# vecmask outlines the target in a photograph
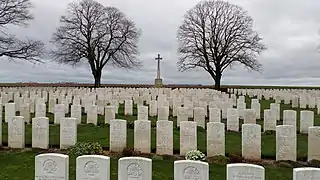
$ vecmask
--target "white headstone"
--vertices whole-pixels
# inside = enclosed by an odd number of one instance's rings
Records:
[[[108,124],[111,122],[109,121],[115,119],[116,116],[114,115],[116,115],[115,110],[115,106],[105,106],[105,123]]]
[[[295,129],[297,129],[291,125],[278,125],[276,128],[276,159],[277,161],[282,160],[287,160],[296,161],[296,155],[297,149],[296,151],[297,146],[296,133]]]
[[[155,100],[151,100],[149,106],[149,115],[153,117],[156,116],[157,116],[157,101]]]
[[[35,179],[38,180],[68,180],[69,178],[69,159],[68,155],[52,153],[47,153],[45,154],[41,154],[36,156],[35,159]]]
[[[60,121],[60,149],[65,149],[76,144],[77,140],[77,126],[76,119],[74,118],[62,118]]]
[[[283,113],[283,125],[291,125],[295,127],[296,127],[297,112],[294,110],[284,110]]]
[[[35,148],[48,149],[49,147],[49,118],[45,117],[37,117],[32,119],[32,147]]]
[[[319,150],[320,144],[320,126],[317,126],[313,127],[309,127],[308,136],[308,161],[313,160],[320,160],[320,154]]]
[[[209,122],[221,122],[221,109],[217,108],[209,108]]]
[[[265,171],[264,167],[257,165],[242,163],[236,163],[232,164],[227,164],[227,180],[265,180]]]
[[[169,116],[169,107],[167,106],[159,106],[158,104],[158,115],[157,119],[158,121],[161,120],[168,120]]]
[[[263,124],[264,128],[263,126],[264,133],[266,131],[275,131],[276,129],[276,122],[277,124],[276,118],[273,114],[271,110],[269,109],[265,109],[264,112],[264,126]]]
[[[11,122],[9,119],[8,124],[8,147],[11,148],[21,148],[21,149],[25,147],[25,124],[24,117],[20,116],[13,116]]]
[[[180,126],[180,122],[184,121],[188,121],[188,108],[186,107],[178,107],[177,110],[178,111],[177,114],[177,127],[178,127]]]
[[[97,117],[97,105],[90,105],[88,106],[87,115],[87,124],[91,124],[89,123],[96,125],[97,125],[98,118]]]
[[[256,115],[254,110],[252,109],[245,109],[244,112],[244,124],[256,124]]]
[[[104,115],[105,107],[105,100],[103,99],[98,99],[97,102],[97,113],[100,115]]]
[[[227,130],[234,131],[238,132],[239,130],[239,118],[238,109],[230,108],[228,108],[227,111]]]
[[[64,118],[65,118],[65,105],[63,104],[55,104],[55,106],[54,111],[55,109],[54,116],[54,123],[56,124],[60,124],[61,119]]]
[[[251,109],[253,109],[256,115],[256,119],[260,119],[261,117],[261,113],[260,115],[261,111],[261,106],[259,102],[252,102],[251,105]]]
[[[137,120],[135,121],[134,122],[134,149],[142,152],[143,153],[150,153],[151,151],[151,122],[147,120]]]
[[[216,122],[210,122],[208,123],[207,124],[207,156],[209,157],[219,155],[225,156],[225,125],[224,123]]]
[[[5,106],[5,122],[9,122],[9,120],[11,120],[16,114],[15,103],[6,103]]]
[[[79,180],[110,180],[110,158],[106,156],[98,155],[85,155],[77,157],[76,162],[76,179]]]
[[[319,180],[320,178],[320,168],[304,167],[302,168],[294,168],[293,171],[293,180]]]
[[[118,162],[118,180],[152,180],[152,160],[147,158],[139,157],[122,157],[124,158],[120,158]]]
[[[246,103],[244,102],[239,101],[237,102],[237,106],[238,114],[240,119],[244,119],[244,111],[246,108]]]
[[[173,153],[173,122],[171,121],[157,121],[156,134],[156,153],[161,155],[162,154],[172,155]]]
[[[310,111],[304,110],[306,111],[300,111],[300,133],[303,134],[307,134],[308,132],[308,128],[313,126],[314,124],[314,111]]]
[[[243,124],[242,127],[242,157],[244,157],[246,159],[252,159],[257,160],[261,159],[261,126],[257,124]]]
[[[270,109],[276,118],[277,121],[280,120],[280,104],[276,103],[271,103],[270,105]]]
[[[148,120],[148,107],[146,106],[138,106],[138,117],[137,115],[138,119],[139,120]]]
[[[126,120],[114,119],[115,120],[110,120],[110,151],[115,152],[121,152],[125,147],[126,149],[127,141],[127,122]]]
[[[82,109],[81,105],[77,104],[73,104],[72,106],[71,104],[71,117],[76,118],[77,124],[81,124],[82,116]]]
[[[179,160],[174,162],[174,179],[177,180],[209,180],[209,164],[205,162],[188,160]]]
[[[37,103],[35,109],[35,117],[46,117],[46,104],[43,103],[39,104],[41,103]]]
[[[197,150],[197,126],[196,122],[187,121],[184,121],[180,122],[180,155],[183,156],[189,151],[192,150]]]
[[[194,122],[198,123],[197,124],[197,126],[199,126],[203,128],[205,128],[206,122],[205,117],[205,113],[206,113],[204,108],[200,107],[194,107],[193,112],[194,110]]]
[[[133,113],[133,101],[131,100],[125,100],[124,115],[132,115]]]
[[[25,122],[29,124],[30,122],[30,107],[29,103],[24,103],[20,104],[20,116],[23,116],[25,121]]]

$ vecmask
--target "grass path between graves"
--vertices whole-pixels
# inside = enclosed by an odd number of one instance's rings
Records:
[[[34,151],[26,151],[22,152],[16,151],[7,151],[5,152],[0,152],[0,170],[1,168],[0,179],[3,180],[34,180],[34,158],[38,153]],[[174,171],[173,164],[173,160],[153,160],[152,169],[153,169],[152,178],[154,180],[173,180]],[[266,174],[266,180],[292,180],[292,168],[281,168],[270,165],[265,166]],[[210,164],[210,180],[226,180],[226,165]],[[117,165],[118,159],[116,158],[111,158],[110,169],[110,180],[117,180],[118,169]],[[75,180],[75,173],[76,169],[75,162],[75,157],[69,156],[69,174],[70,180]]]
[[[78,125],[77,140],[79,142],[98,142],[107,150],[109,146],[109,126],[104,124],[104,116],[98,116],[98,127],[90,124],[85,124],[86,120],[85,114],[82,115],[82,124]],[[276,149],[276,140],[275,133],[271,134],[263,134],[262,135],[261,145],[262,159],[275,159]],[[241,155],[241,132],[226,132],[226,138],[225,142],[226,148],[226,156],[232,154],[237,155]],[[134,107],[133,116],[123,116],[123,106],[120,106],[119,113],[115,118],[121,119],[125,119],[128,121],[127,136],[127,147],[133,147],[134,136],[133,123],[136,119],[137,110],[135,105]],[[307,135],[297,134],[297,159],[301,161],[305,161],[307,157],[308,137]],[[49,129],[50,137],[50,147],[59,147],[59,125],[53,125],[53,114],[47,112],[47,116],[50,120],[50,131]],[[206,130],[198,128],[197,134],[198,144],[198,150],[206,153]],[[175,154],[179,154],[180,139],[179,138],[179,130],[176,126],[176,118],[171,116],[170,118],[174,123],[174,137],[173,141]],[[156,142],[156,117],[148,117],[152,122],[151,144],[152,152],[155,152]],[[25,128],[26,133],[25,138],[26,147],[31,147],[32,133],[31,125],[27,124]],[[8,133],[7,124],[3,122],[2,131],[2,141],[4,146],[7,146],[8,138]],[[263,119],[263,110],[269,108],[272,101],[262,100],[261,103],[261,116]],[[299,129],[300,108],[294,108],[297,112],[297,129]],[[282,110],[291,109],[291,105],[285,105],[281,104],[281,119],[282,117]],[[320,116],[315,113],[315,125],[320,125]],[[247,108],[250,108],[250,99],[246,97]],[[263,126],[263,121],[258,119],[257,123]],[[282,121],[278,121],[277,124],[282,124]],[[226,119],[221,121],[226,123]],[[33,113],[31,117],[35,116]]]

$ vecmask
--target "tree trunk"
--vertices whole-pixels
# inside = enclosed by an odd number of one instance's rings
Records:
[[[97,88],[101,86],[101,74],[102,74],[101,70],[96,70],[93,74],[95,82],[94,87]]]
[[[221,88],[221,77],[223,77],[219,74],[216,74],[214,81],[215,79],[215,90],[220,90]]]

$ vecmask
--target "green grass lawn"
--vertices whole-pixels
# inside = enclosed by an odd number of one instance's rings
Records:
[[[14,152],[0,152],[0,167],[3,171],[0,175],[0,179],[33,179],[34,173],[34,156],[38,153],[34,151],[22,152],[12,151]],[[78,125],[78,134],[77,138],[78,142],[91,141],[99,142],[107,150],[109,146],[109,127],[104,124],[104,116],[98,116],[98,126],[84,124],[86,121],[86,117],[83,113],[82,120],[83,124]],[[153,179],[173,179],[173,160],[153,160]],[[241,132],[226,132],[226,155],[228,156],[232,154],[241,155]],[[262,159],[275,159],[276,149],[276,141],[275,134],[262,134]],[[292,168],[278,168],[271,166],[266,166],[266,174],[268,180],[292,180]],[[307,157],[307,135],[302,135],[298,134],[297,151],[298,160],[302,160],[305,161]],[[211,179],[225,179],[226,170],[224,165],[210,164],[210,175]],[[50,124],[50,147],[59,147],[59,125]],[[203,152],[206,152],[206,131],[199,128],[197,133],[198,143],[198,149]],[[174,123],[174,153],[179,155],[179,130],[176,126],[176,118],[170,116],[170,118]],[[137,110],[135,105],[134,107],[134,116],[123,116],[123,106],[120,106],[119,113],[116,117],[118,119],[126,119],[130,125],[136,118]],[[156,117],[150,117],[152,124],[152,131],[151,144],[152,152],[155,152],[156,142],[156,131],[155,127],[156,123]],[[129,125],[127,131],[127,147],[133,147],[133,126]],[[111,162],[112,180],[117,179],[117,159],[113,158]],[[31,146],[31,125],[26,125],[26,134],[25,138],[26,146]],[[75,161],[75,157],[70,157],[70,167],[71,179],[75,179],[75,169],[74,165]],[[2,130],[2,136],[3,144],[7,145],[7,124],[3,123]],[[273,101],[261,100],[261,116],[263,119],[263,110],[268,108]],[[282,117],[282,111],[288,109],[293,109],[288,105],[281,104],[281,119]],[[315,114],[315,125],[320,125],[320,116]],[[50,123],[53,123],[53,115],[49,112],[46,116],[50,118]],[[250,108],[250,99],[246,98],[247,108]],[[297,118],[298,122],[299,122],[300,109],[296,107],[298,117]],[[262,126],[264,121],[260,120],[256,122]],[[282,120],[277,122],[282,125]],[[227,123],[224,119],[222,122]],[[299,130],[299,124],[297,122],[298,128]]]
[[[87,116],[83,115],[82,124],[78,126],[77,141],[94,141],[98,142],[107,150],[109,146],[109,126],[104,124],[104,116],[98,116],[98,127],[90,124],[85,124]],[[262,134],[262,158],[267,159],[275,159],[276,149],[276,141],[275,134]],[[226,155],[233,154],[241,154],[241,132],[226,132]],[[134,139],[133,123],[136,118],[137,111],[136,106],[134,107],[133,116],[124,116],[122,105],[119,110],[119,114],[115,118],[122,119],[126,119],[130,125],[127,129],[127,147],[133,147],[133,137]],[[307,156],[307,135],[302,135],[298,134],[297,137],[297,155],[299,160],[305,160]],[[49,143],[51,147],[59,147],[59,125],[50,124],[50,141]],[[198,127],[197,137],[198,139],[198,149],[203,152],[206,152],[206,131]],[[180,146],[179,139],[179,130],[176,126],[176,118],[171,116],[170,118],[174,123],[174,152],[178,155]],[[151,138],[152,142],[151,143],[152,152],[155,152],[156,142],[156,117],[150,117],[152,129]],[[25,142],[27,147],[31,147],[32,134],[32,129],[30,124],[26,124]],[[3,122],[2,131],[2,140],[4,145],[7,145],[8,133],[7,124]],[[263,117],[263,110],[268,109],[272,101],[262,100],[261,103],[261,117]],[[286,109],[291,109],[289,105],[285,105],[281,104],[281,118],[282,116],[282,111]],[[315,114],[315,125],[320,125],[320,116]],[[47,117],[49,117],[51,123],[53,123],[53,114],[47,112]],[[296,108],[297,112],[297,119],[299,121],[300,109]],[[250,108],[250,99],[247,98],[247,108]],[[258,119],[257,123],[263,126],[263,121]],[[282,121],[278,121],[278,124],[282,124]],[[299,122],[297,124],[297,129],[299,129]],[[226,119],[221,121],[226,123]]]

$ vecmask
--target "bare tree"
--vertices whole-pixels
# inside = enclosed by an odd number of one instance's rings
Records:
[[[243,8],[237,5],[231,4],[227,2],[219,0],[212,0],[210,1],[203,1],[199,3],[185,14],[183,23],[178,30],[177,37],[179,44],[178,51],[180,55],[180,59],[177,64],[180,71],[184,71],[195,68],[203,69],[209,73],[215,82],[215,89],[220,89],[220,85],[223,71],[228,67],[230,67],[236,64],[241,64],[251,70],[260,71],[262,66],[256,59],[257,55],[267,48],[260,42],[262,39],[252,28],[252,19]]]
[[[99,87],[101,83],[101,77],[103,69],[107,63],[120,68],[130,68],[139,67],[142,65],[140,61],[135,59],[138,54],[137,44],[140,33],[133,22],[127,19],[126,16],[115,7],[105,7],[99,3],[93,0],[83,0],[79,3],[73,3],[69,4],[68,12],[68,16],[62,16],[60,21],[61,25],[54,34],[52,41],[56,45],[56,49],[53,50],[53,57],[60,63],[76,65],[83,60],[87,60],[90,66],[95,82],[95,87]]]
[[[28,26],[28,21],[34,19],[30,12],[31,4],[29,0],[0,0],[0,58],[5,56],[11,59],[21,59],[26,60],[32,62],[42,62],[39,57],[42,55],[44,48],[44,44],[40,41],[33,40],[29,39],[23,40],[18,39],[15,35],[9,33],[7,27],[11,25],[20,26],[24,26],[24,27]]]

